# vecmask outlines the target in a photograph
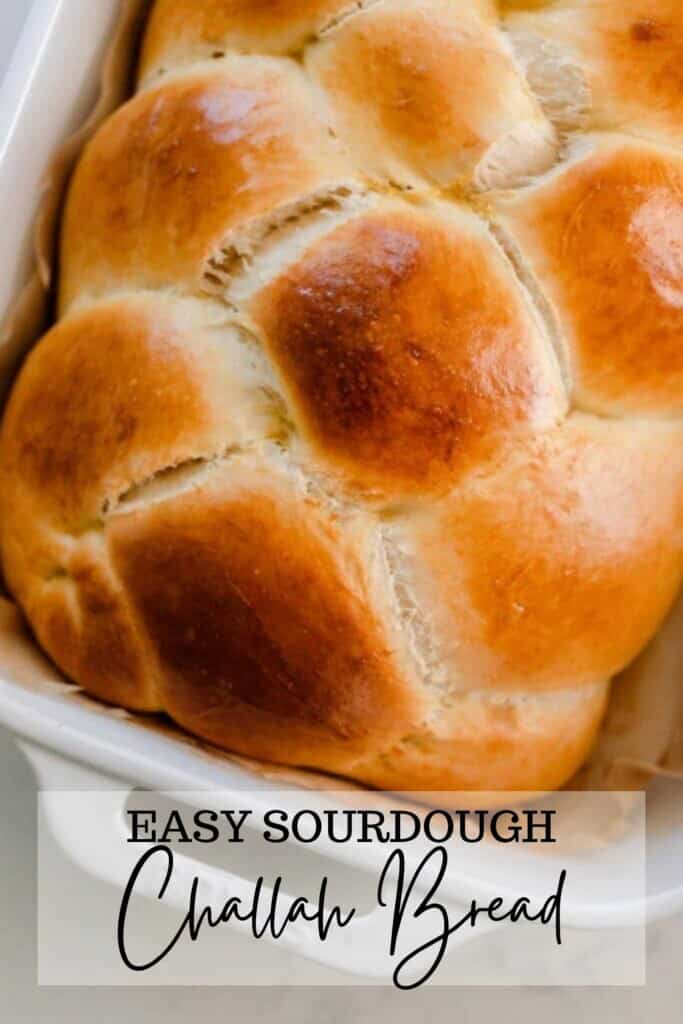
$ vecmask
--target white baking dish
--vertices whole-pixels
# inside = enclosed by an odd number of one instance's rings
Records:
[[[44,170],[55,147],[81,119],[93,96],[102,53],[119,9],[119,0],[36,0],[0,95],[0,222],[3,226],[0,279],[0,318],[26,278],[30,261],[30,236]],[[97,790],[146,786],[167,791],[180,790],[265,791],[275,788],[272,782],[209,753],[180,735],[150,731],[130,717],[80,701],[59,685],[35,687],[12,678],[0,649],[0,722],[16,734],[35,766],[43,789]],[[662,780],[648,794],[648,890],[646,911],[651,919],[683,912],[683,808],[679,788]],[[644,908],[612,884],[605,899],[589,898],[567,910],[567,924],[583,928],[636,924]],[[373,925],[369,920],[363,943],[353,950],[332,945],[313,948],[301,936],[290,939],[291,948],[332,965],[365,974],[373,972]],[[86,869],[112,881],[123,881],[119,864],[92,861],[84,847],[74,848],[74,839],[61,827],[58,813],[52,813],[48,795],[46,809],[55,833],[67,850]],[[473,896],[479,881],[462,873],[451,896]],[[233,893],[240,880],[213,871],[211,882]],[[521,868],[527,884],[533,886],[533,862]],[[507,877],[509,866],[501,850],[500,876]],[[599,874],[592,891],[600,892]],[[113,818],[101,827],[116,827]]]

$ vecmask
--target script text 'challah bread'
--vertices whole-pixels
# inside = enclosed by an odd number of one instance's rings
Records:
[[[137,93],[88,144],[73,179],[64,215],[58,322],[26,361],[5,413],[0,444],[2,561],[5,579],[40,642],[66,675],[109,703],[170,716],[189,731],[225,749],[268,761],[321,769],[387,788],[511,790],[559,788],[584,762],[601,723],[611,679],[639,654],[663,623],[683,577],[683,4],[660,0],[509,0],[157,0],[143,45]]]

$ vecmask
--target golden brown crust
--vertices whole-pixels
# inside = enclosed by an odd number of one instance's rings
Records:
[[[437,730],[424,729],[404,738],[401,743],[355,768],[356,775],[371,785],[385,789],[399,789],[432,793],[445,792],[476,792],[480,807],[485,800],[484,794],[495,792],[544,792],[558,789],[568,782],[590,751],[605,712],[608,692],[607,683],[580,690],[555,693],[542,699],[497,701],[477,693],[453,700],[448,710],[443,712]],[[457,806],[467,806],[467,799],[460,796]]]
[[[596,140],[594,151],[501,207],[501,218],[519,246],[546,296],[554,303],[566,338],[576,379],[577,400],[585,408],[606,412],[681,415],[683,409],[683,156],[623,138]]]
[[[683,140],[683,8],[678,0],[556,0],[537,11],[513,13],[507,23],[512,33],[524,33],[537,37],[539,50],[549,44],[555,48],[553,56],[557,63],[573,61],[576,75],[585,81],[586,101],[578,121],[594,129],[621,130],[668,139]]]
[[[3,423],[2,467],[7,525],[24,494],[33,496],[42,517],[64,531],[77,535],[97,523],[127,491],[163,470],[194,459],[208,458],[262,436],[268,425],[268,409],[260,393],[259,380],[239,379],[239,359],[229,360],[230,331],[213,322],[210,307],[168,298],[139,295],[93,305],[56,325],[30,357],[12,394]]]
[[[132,99],[105,124],[85,151],[74,177],[67,204],[62,239],[61,305],[64,310],[77,298],[120,288],[178,285],[193,292],[199,289],[208,260],[217,255],[232,231],[249,226],[252,221],[349,177],[325,129],[314,113],[309,90],[297,66],[286,60],[235,58],[162,83]]]
[[[164,710],[156,693],[156,668],[147,639],[140,633],[124,592],[111,571],[99,535],[95,533],[70,553],[47,580],[31,577],[24,597],[25,607],[40,644],[65,674],[102,700],[134,710],[153,712]]]
[[[635,658],[664,619],[679,589],[683,572],[683,554],[680,541],[683,522],[683,433],[680,426],[641,424],[637,427],[576,415],[558,430],[541,435],[526,449],[522,447],[484,475],[476,475],[448,499],[416,521],[398,529],[398,540],[414,568],[415,598],[432,627],[433,651],[455,687],[470,688],[474,679],[481,688],[533,691],[592,685],[615,675]]]
[[[636,657],[658,629],[683,580],[683,197],[680,4],[651,0],[522,0],[156,0],[144,43],[138,93],[92,139],[73,178],[63,225],[59,322],[29,358],[11,396],[0,434],[0,552],[4,577],[41,645],[67,676],[104,700],[130,709],[165,712],[197,736],[245,756],[326,770],[390,789],[524,791],[561,787],[585,761],[603,717],[611,677]],[[586,125],[631,133],[559,141],[551,122],[563,131]]]
[[[140,65],[140,75],[143,80],[169,66],[173,67],[184,61],[202,59],[231,52],[270,54],[294,54],[339,14],[356,7],[356,0],[256,0],[194,0],[157,0],[146,33]]]
[[[256,463],[238,458],[215,471],[203,487],[117,520],[110,531],[114,560],[158,654],[162,670],[165,707],[176,720],[204,738],[250,756],[348,772],[355,759],[388,744],[420,720],[424,697],[405,681],[382,624],[370,608],[359,555],[318,506],[303,496],[275,462]]]
[[[375,4],[344,23],[307,52],[307,65],[325,90],[335,129],[363,168],[381,177],[419,186],[429,182],[446,187],[470,181],[491,148],[520,133],[525,134],[527,167],[519,167],[520,174],[537,172],[552,164],[554,153],[552,134],[496,27],[478,16],[472,5],[442,0],[395,0],[388,4]]]
[[[342,467],[350,481],[383,493],[449,488],[496,445],[516,434],[554,424],[565,412],[565,397],[557,365],[507,264],[478,220],[464,212],[438,206],[427,212],[391,206],[353,219],[319,241],[252,302],[251,312],[294,398],[304,429],[333,466]]]

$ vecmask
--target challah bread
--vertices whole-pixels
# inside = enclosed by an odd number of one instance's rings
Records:
[[[555,123],[569,129],[618,130],[680,144],[683,139],[683,64],[680,57],[683,47],[683,14],[679,0],[557,0],[508,0],[507,30],[534,89]]]
[[[106,702],[145,712],[165,712],[187,730],[227,750],[267,761],[318,769],[391,789],[547,790],[563,786],[584,762],[599,730],[612,680],[653,638],[680,590],[683,573],[683,98],[674,78],[683,63],[683,6],[623,0],[499,3],[489,0],[156,0],[142,48],[138,91],[87,146],[72,181],[63,219],[58,323],[30,355],[10,397],[0,437],[0,547],[6,582],[42,645],[66,675]]]

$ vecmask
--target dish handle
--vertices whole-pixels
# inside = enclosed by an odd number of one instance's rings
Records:
[[[129,784],[21,740],[20,744],[38,776],[40,806],[46,825],[66,856],[87,873],[117,887],[123,892],[140,857],[140,847],[129,843],[124,814],[132,790]],[[320,941],[317,924],[300,918],[290,923],[280,938],[276,939],[268,932],[262,940],[332,969],[367,979],[389,981],[397,965],[388,951],[390,927],[387,908],[378,908],[354,920],[353,927],[332,929],[324,943]],[[203,904],[219,909],[236,896],[247,907],[253,902],[255,880],[193,858],[174,849],[173,871],[168,873],[168,861],[141,872],[136,881],[134,893],[158,901],[163,890],[163,904],[187,911],[188,899],[194,880],[198,880]],[[415,949],[430,937],[426,922],[414,920],[406,927],[408,947]],[[462,929],[449,941],[449,953],[483,934],[485,925],[476,929]],[[225,927],[251,936],[251,923],[232,917]],[[277,897],[278,913],[285,916],[295,899],[282,891]],[[269,907],[273,889],[264,886],[260,895],[264,904]],[[74,821],[83,820],[85,798],[88,829],[74,829]],[[69,796],[72,796],[73,813],[69,812]]]

